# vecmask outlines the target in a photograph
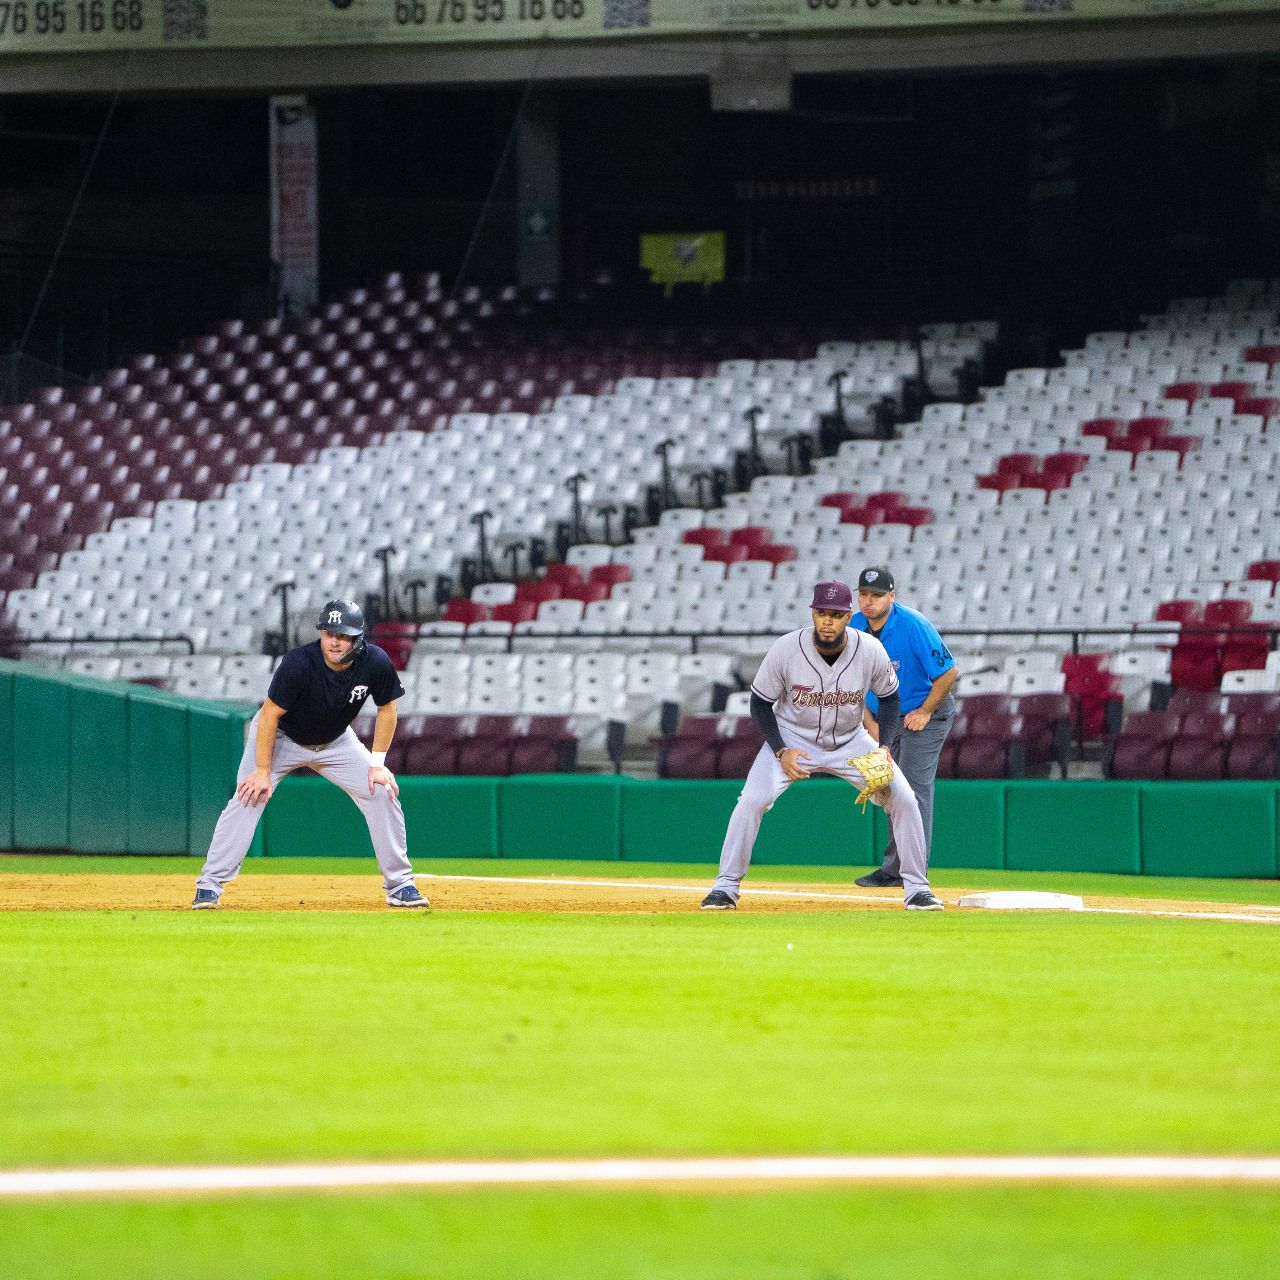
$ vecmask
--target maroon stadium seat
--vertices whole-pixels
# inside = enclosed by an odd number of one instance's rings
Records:
[[[1066,694],[1038,693],[1018,696],[1015,709],[1024,722],[1023,740],[1025,751],[1025,763],[1029,771],[1038,772],[1054,763],[1058,764],[1062,776],[1066,778],[1073,732],[1071,698]],[[967,706],[971,699],[966,699]]]
[[[1183,716],[1180,721],[1177,735],[1170,745],[1167,776],[1172,779],[1219,779],[1225,775],[1227,741],[1234,729],[1234,717],[1221,712],[1192,712]]]
[[[659,757],[659,776],[667,778],[694,779],[709,779],[717,777],[717,764],[721,743],[716,737],[686,736],[677,735],[664,744]]]
[[[959,778],[987,778],[1020,777],[1025,775],[1025,752],[1021,739],[1025,724],[1020,715],[973,713],[967,710],[963,736],[959,738],[954,760],[952,776]]]
[[[1134,712],[1126,719],[1123,729],[1108,742],[1103,760],[1104,775],[1108,777],[1135,779],[1162,779],[1167,777],[1170,747],[1177,733],[1181,717],[1174,712]]]

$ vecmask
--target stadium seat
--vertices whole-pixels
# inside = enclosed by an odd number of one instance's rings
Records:
[[[1234,718],[1226,713],[1215,711],[1187,713],[1181,717],[1176,735],[1170,743],[1167,771],[1169,779],[1218,779],[1225,776],[1227,743],[1234,731]]]
[[[1103,771],[1105,777],[1128,779],[1162,779],[1167,777],[1170,750],[1182,717],[1171,711],[1132,712],[1125,720],[1122,730],[1107,741],[1103,758]]]

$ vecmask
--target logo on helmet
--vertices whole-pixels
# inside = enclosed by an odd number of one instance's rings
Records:
[[[336,610],[331,610],[328,615],[328,622],[335,625],[340,625],[342,621],[342,615],[340,611]]]

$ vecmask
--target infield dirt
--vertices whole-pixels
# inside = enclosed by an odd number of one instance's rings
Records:
[[[563,879],[478,878],[422,876],[418,881],[435,910],[473,912],[547,912],[644,914],[694,911],[708,883],[700,879],[684,887],[622,879],[612,882]],[[15,873],[0,876],[0,911],[189,910],[193,889],[192,878],[175,874],[100,875]],[[378,877],[253,873],[244,876],[226,889],[220,909],[238,911],[387,911]],[[774,883],[762,879],[744,887],[741,911],[759,913],[902,911],[899,892],[865,893],[848,884]],[[1252,908],[1215,902],[1091,896],[1085,899],[1087,908],[1154,913],[1246,912],[1265,919],[1278,914],[1275,908]],[[951,887],[939,893],[949,907],[969,890]]]

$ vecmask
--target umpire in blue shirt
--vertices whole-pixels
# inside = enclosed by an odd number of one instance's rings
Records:
[[[886,567],[864,568],[858,579],[858,612],[853,615],[849,627],[872,634],[883,644],[898,675],[901,713],[900,728],[893,742],[885,744],[915,793],[924,825],[926,860],[931,850],[934,785],[941,750],[954,721],[955,701],[951,691],[959,673],[954,658],[933,623],[922,614],[897,602],[894,577]],[[880,867],[855,881],[861,887],[889,887],[902,885],[899,856],[891,833]],[[867,710],[873,715],[879,705],[873,693],[867,693]]]

